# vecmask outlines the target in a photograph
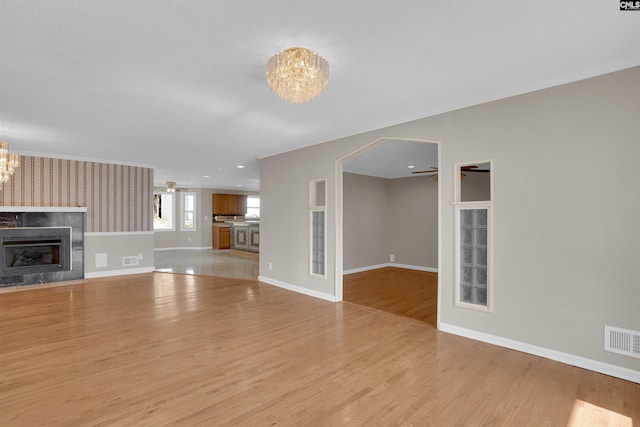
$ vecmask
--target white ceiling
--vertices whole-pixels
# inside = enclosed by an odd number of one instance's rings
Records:
[[[220,0],[216,1],[140,0],[116,1],[0,0],[0,135],[17,153],[154,166],[156,183],[172,180],[182,187],[259,189],[258,158],[406,121],[625,68],[640,64],[640,13],[619,11],[617,0],[390,1]],[[276,52],[295,45],[305,46],[328,58],[332,76],[325,92],[305,105],[290,105],[271,93],[264,79],[265,63]]]
[[[414,172],[429,170],[434,167],[438,167],[438,145],[434,143],[426,143],[390,140],[381,143],[356,156],[343,162],[343,171],[353,173],[390,179],[415,176]]]

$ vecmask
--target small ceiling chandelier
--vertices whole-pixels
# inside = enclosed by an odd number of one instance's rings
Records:
[[[9,153],[9,144],[3,141],[0,141],[0,183],[4,184],[8,181],[14,172],[16,168],[20,165],[19,156],[13,153]]]
[[[318,96],[324,90],[329,78],[329,65],[325,58],[305,48],[294,47],[285,50],[271,57],[266,66],[266,77],[271,90],[277,95],[287,101],[296,104],[302,104]]]

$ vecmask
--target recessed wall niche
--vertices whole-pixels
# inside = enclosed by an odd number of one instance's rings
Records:
[[[458,165],[456,168],[456,173],[460,180],[460,202],[488,202],[492,200],[491,187],[491,161]]]

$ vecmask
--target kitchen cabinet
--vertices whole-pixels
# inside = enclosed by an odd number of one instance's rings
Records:
[[[212,215],[245,215],[247,211],[247,195],[219,194],[212,194]]]
[[[230,227],[222,227],[221,226],[219,235],[220,239],[220,248],[223,249],[229,249],[230,247]]]
[[[212,239],[213,249],[230,249],[231,238],[230,233],[230,228],[229,224],[214,224],[212,230]]]

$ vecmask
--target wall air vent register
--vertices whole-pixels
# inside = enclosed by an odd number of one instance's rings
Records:
[[[640,331],[636,331],[609,326],[605,326],[605,350],[608,351],[633,357],[640,358]]]

